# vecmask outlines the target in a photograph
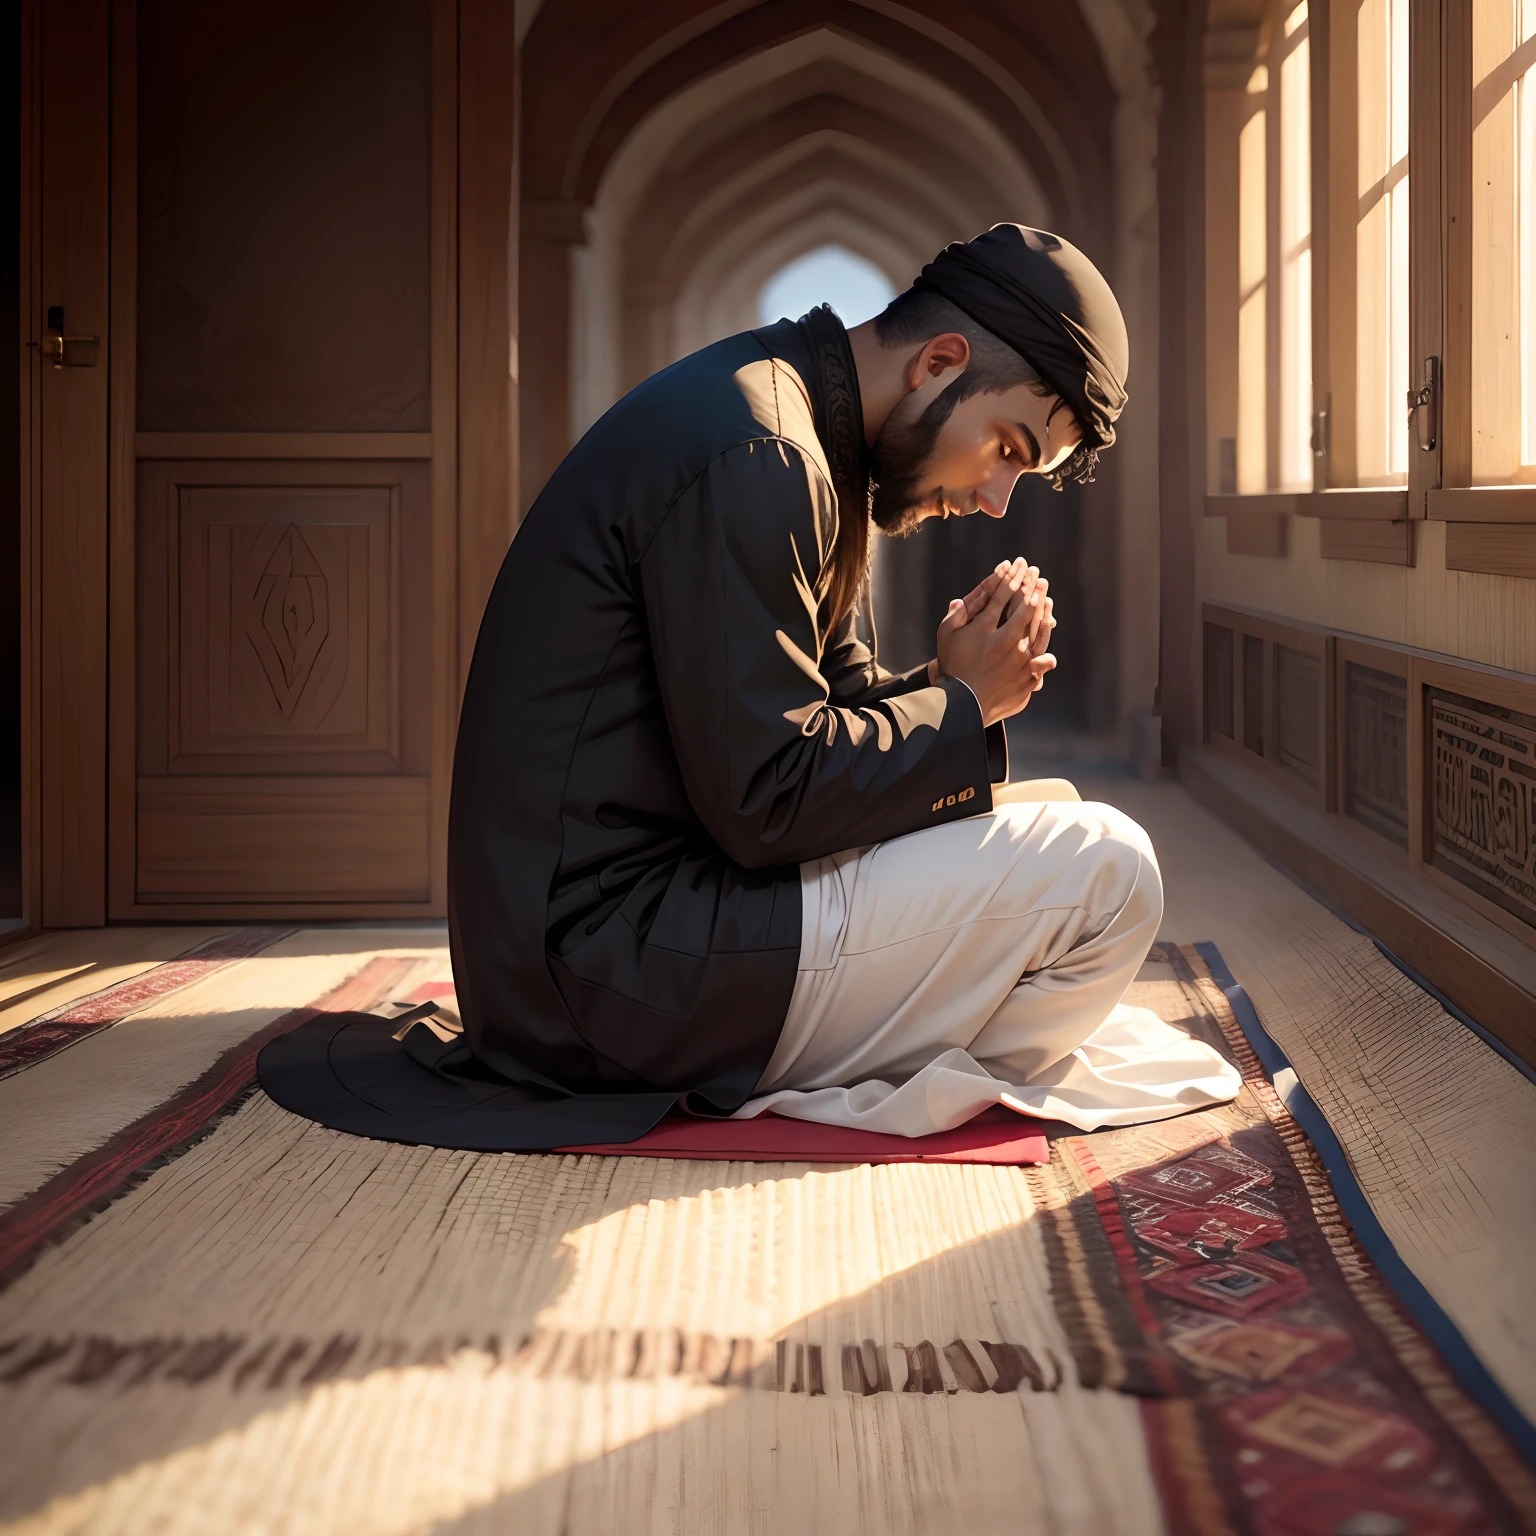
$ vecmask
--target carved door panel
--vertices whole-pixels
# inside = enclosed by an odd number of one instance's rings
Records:
[[[111,889],[114,916],[364,916],[441,914],[451,702],[453,415],[450,277],[452,194],[451,9],[428,0],[339,0],[320,8],[294,0],[206,8],[195,0],[138,0],[117,67],[135,109],[120,114],[117,201],[134,215],[135,369],[124,385],[136,425],[132,479],[132,742],[114,742]]]

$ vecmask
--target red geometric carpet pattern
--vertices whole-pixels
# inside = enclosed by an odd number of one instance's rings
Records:
[[[0,1290],[27,1268],[44,1246],[63,1237],[84,1218],[131,1187],[158,1166],[199,1139],[253,1088],[257,1054],[267,1042],[307,1021],[320,1011],[370,1010],[400,987],[421,962],[413,958],[374,956],[349,979],[308,1005],[285,1013],[228,1050],[192,1082],[0,1214]]]
[[[10,1076],[124,1020],[153,1001],[203,979],[235,963],[260,953],[298,930],[278,927],[246,927],[201,943],[177,957],[85,997],[74,1000],[0,1035],[0,1080]]]
[[[1205,1005],[1246,1085],[1237,1105],[1159,1125],[1065,1138],[1057,1144],[1062,1172],[1078,1189],[1076,1221],[1095,1230],[1097,1263],[1088,1266],[1100,1311],[1119,1320],[1124,1386],[1145,1396],[1144,1417],[1172,1532],[1253,1532],[1263,1536],[1474,1536],[1531,1529],[1536,1503],[1531,1473],[1495,1426],[1467,1396],[1356,1244],[1310,1143],[1274,1092],[1198,953],[1169,947],[1165,955]]]

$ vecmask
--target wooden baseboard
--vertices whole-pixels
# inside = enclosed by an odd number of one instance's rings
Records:
[[[1193,795],[1285,870],[1371,934],[1525,1062],[1536,1067],[1536,944],[1527,943],[1471,912],[1433,885],[1394,863],[1338,825],[1338,818],[1310,810],[1269,783],[1262,775],[1199,749],[1181,754],[1180,776]]]

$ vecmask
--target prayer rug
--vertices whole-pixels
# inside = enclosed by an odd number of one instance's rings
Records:
[[[749,1120],[711,1120],[674,1113],[633,1143],[572,1146],[556,1150],[573,1154],[661,1157],[665,1158],[886,1164],[900,1162],[964,1162],[1009,1165],[1045,1164],[1051,1159],[1045,1125],[1004,1107],[995,1107],[950,1131],[910,1138],[793,1119],[768,1113]]]
[[[553,1150],[574,1155],[630,1156],[698,1160],[738,1160],[828,1163],[968,1162],[1007,1165],[1045,1164],[1051,1160],[1045,1123],[998,1105],[953,1130],[922,1137],[904,1137],[811,1122],[768,1113],[746,1120],[707,1119],[674,1111],[651,1131],[631,1142],[570,1145]],[[435,982],[417,987],[396,1004],[456,1003],[456,990],[452,982]]]
[[[805,1171],[794,1164],[452,1152],[353,1139],[287,1115],[252,1089],[255,1050],[317,1009],[384,1011],[424,979],[422,961],[377,956],[340,989],[268,1025],[147,1116],[0,1217],[0,1422],[12,1456],[0,1473],[0,1517],[31,1533],[268,1528],[378,1534],[439,1528],[623,1533],[636,1507],[668,1510],[688,1532],[726,1529],[722,1508],[780,1511],[765,1529],[907,1532],[939,1527],[1126,1536],[1478,1536],[1536,1528],[1536,1483],[1521,1454],[1528,1428],[1482,1389],[1475,1357],[1399,1275],[1342,1160],[1333,1154],[1213,948],[1161,946],[1128,997],[1227,1052],[1245,1076],[1238,1101],[1169,1122],[1055,1139],[1047,1167],[909,1164]]]

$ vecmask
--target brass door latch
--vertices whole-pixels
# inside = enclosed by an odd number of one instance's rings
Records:
[[[1413,429],[1419,449],[1426,453],[1433,452],[1437,444],[1438,428],[1438,404],[1439,358],[1432,356],[1424,360],[1424,383],[1416,390],[1410,389],[1407,394],[1407,406],[1410,425]]]
[[[28,342],[29,346],[37,347],[44,358],[50,359],[56,370],[66,367],[93,367],[97,365],[100,336],[70,335],[64,334],[65,327],[63,306],[50,306],[47,312],[46,333],[40,342]]]

